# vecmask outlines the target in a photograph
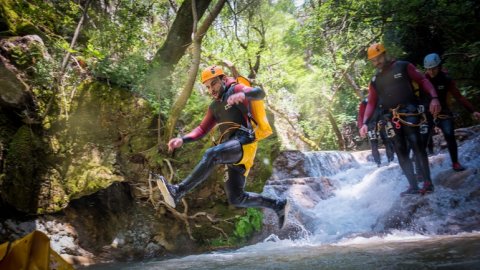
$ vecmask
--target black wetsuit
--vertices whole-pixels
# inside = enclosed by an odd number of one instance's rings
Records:
[[[435,93],[433,88],[422,74],[418,73],[410,63],[402,61],[394,61],[382,71],[377,72],[370,82],[369,91],[369,102],[365,116],[366,121],[371,117],[378,100],[378,106],[382,111],[384,119],[387,119],[393,126],[394,135],[392,139],[394,143],[394,147],[401,167],[412,189],[418,189],[417,179],[412,162],[409,156],[410,148],[413,150],[416,161],[419,165],[418,172],[424,180],[424,187],[427,185],[432,187],[428,159],[420,134],[419,127],[414,125],[420,124],[421,119],[421,115],[402,116],[403,120],[413,124],[413,126],[402,124],[397,126],[392,120],[392,109],[397,109],[399,113],[405,113],[414,114],[418,113],[419,98],[413,93],[412,80],[425,87],[430,88],[425,90],[431,93]],[[372,106],[369,110],[368,106]]]
[[[451,158],[452,163],[458,163],[458,150],[457,143],[455,138],[454,129],[454,119],[453,114],[449,108],[447,101],[447,97],[449,93],[454,97],[468,110],[472,113],[474,112],[474,108],[460,93],[453,80],[444,72],[440,70],[434,78],[430,78],[427,74],[427,77],[435,88],[437,92],[438,96],[442,109],[438,117],[434,122],[432,119],[432,124],[434,124],[441,129],[445,139],[447,143],[448,150]],[[433,119],[432,115],[428,116]]]
[[[372,152],[373,157],[375,162],[379,165],[381,164],[381,159],[380,154],[378,149],[379,147],[379,139],[381,139],[384,145],[387,158],[387,162],[393,161],[394,157],[394,148],[393,141],[387,136],[386,129],[386,122],[383,118],[382,109],[377,109],[372,119],[368,121],[367,126],[368,124],[368,134],[371,146]]]
[[[381,117],[381,110],[377,109],[374,114],[366,123],[368,127],[368,137],[370,144],[374,161],[379,165],[381,164],[381,157],[379,151],[379,138],[381,138],[386,150],[387,161],[389,162],[393,161],[394,157],[394,150],[393,143],[388,137],[386,133],[385,126],[385,121]],[[365,110],[368,103],[368,98],[366,98],[359,104],[358,112],[357,125],[359,129],[362,127]]]
[[[211,104],[206,115],[199,126],[182,138],[184,142],[188,142],[198,140],[209,132],[216,124],[220,124],[219,127],[220,133],[223,134],[221,142],[217,145],[208,149],[201,160],[194,169],[191,174],[178,185],[177,194],[182,197],[197,186],[206,180],[213,170],[216,164],[224,164],[228,167],[227,171],[228,179],[225,183],[226,193],[230,204],[240,207],[262,207],[277,210],[282,206],[281,201],[263,196],[259,194],[245,191],[246,178],[245,174],[246,170],[245,165],[234,165],[242,159],[243,153],[242,145],[251,144],[255,139],[253,131],[249,128],[248,119],[245,113],[245,107],[241,107],[249,104],[247,99],[262,99],[265,95],[264,91],[258,88],[252,88],[239,84],[233,85],[234,81],[230,80],[225,87],[225,92],[220,100],[214,100]],[[232,106],[227,105],[227,100],[229,96],[240,91],[244,91],[247,98],[243,104],[239,104]],[[222,125],[229,122],[241,125],[247,129],[230,128],[233,127],[228,124]]]

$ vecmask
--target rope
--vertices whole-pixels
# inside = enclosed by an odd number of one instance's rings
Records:
[[[418,127],[422,125],[427,122],[427,120],[426,116],[423,112],[409,113],[402,113],[398,112],[400,105],[395,108],[391,109],[392,115],[392,121],[395,125],[395,129],[400,129],[401,125],[402,124],[408,126],[414,127]],[[403,120],[402,117],[413,116],[419,116],[417,115],[422,115],[422,120],[417,124],[416,124]]]
[[[230,132],[231,131],[237,129],[241,129],[242,127],[243,126],[237,123],[233,122],[228,121],[230,122],[223,122],[216,125],[216,127],[218,127],[224,125],[231,125],[227,129],[222,132],[220,136],[217,140],[212,136],[214,144],[217,145],[222,142],[224,136]]]
[[[440,114],[436,116],[435,116],[433,120],[433,121],[435,125],[438,125],[438,121],[441,120],[451,119],[455,118],[454,116],[446,114]]]

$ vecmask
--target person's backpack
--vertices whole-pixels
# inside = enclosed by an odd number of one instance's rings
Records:
[[[264,100],[251,100],[247,115],[250,120],[253,129],[255,133],[256,142],[266,138],[272,134],[273,132],[266,115],[265,106]],[[244,77],[240,76],[236,78],[238,84],[239,83],[251,87],[251,82]]]

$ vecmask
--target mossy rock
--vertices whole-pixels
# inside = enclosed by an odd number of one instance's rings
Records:
[[[62,157],[59,161],[62,165],[64,178],[62,182],[68,197],[72,199],[88,195],[105,188],[115,182],[124,181],[129,174],[129,166],[128,161],[130,156],[153,147],[156,142],[156,134],[152,128],[154,117],[152,110],[146,101],[123,89],[111,87],[105,84],[94,82],[87,82],[77,88],[77,93],[70,107],[69,118],[57,121],[48,132],[53,137],[50,141],[55,142],[54,155]]]
[[[11,0],[2,0],[0,3],[0,29],[3,29],[2,32],[8,32],[11,36],[20,35],[25,35],[34,34],[39,35],[43,40],[48,37],[41,31],[31,22],[19,15],[20,10],[18,4]]]
[[[1,187],[1,194],[5,201],[12,205],[19,210],[30,213],[35,212],[38,204],[38,193],[40,185],[38,178],[43,169],[39,159],[35,158],[46,154],[42,150],[42,144],[41,139],[26,125],[19,128],[8,145],[6,157],[5,169],[5,175]]]
[[[3,199],[19,210],[30,213],[50,213],[58,211],[67,206],[70,200],[82,197],[106,188],[113,183],[126,180],[130,174],[128,163],[129,156],[152,148],[156,143],[156,131],[151,129],[155,122],[153,111],[146,101],[123,89],[112,88],[105,84],[88,82],[78,87],[68,117],[53,112],[49,117],[50,126],[32,128],[26,125],[13,129],[4,129],[0,132],[2,143],[6,147],[5,169],[0,188]],[[11,122],[6,115],[0,114],[0,124],[10,126]]]

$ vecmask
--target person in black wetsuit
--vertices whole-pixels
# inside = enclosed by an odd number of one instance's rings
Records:
[[[394,160],[394,148],[393,143],[388,137],[386,133],[385,126],[385,120],[381,119],[381,115],[380,110],[376,109],[373,117],[369,120],[367,124],[368,128],[368,138],[370,143],[373,159],[379,168],[381,164],[381,158],[379,150],[379,139],[381,139],[384,145],[388,163]],[[363,119],[366,107],[368,102],[368,98],[364,98],[359,105],[357,121],[357,125],[360,130],[363,125]]]
[[[388,57],[384,45],[376,43],[370,46],[367,51],[368,57],[372,64],[376,67],[377,71],[371,80],[369,86],[369,97],[367,106],[364,117],[364,122],[360,131],[360,135],[364,138],[368,130],[367,124],[377,107],[381,109],[384,118],[389,120],[387,123],[387,132],[393,135],[394,148],[398,158],[400,166],[407,178],[410,186],[407,190],[401,193],[402,196],[413,194],[424,194],[429,192],[433,192],[434,188],[431,179],[427,153],[421,139],[419,127],[425,119],[423,114],[419,110],[419,100],[413,90],[412,81],[418,84],[423,91],[429,94],[432,99],[429,108],[433,116],[440,112],[441,108],[439,100],[435,90],[431,83],[409,62],[395,60]],[[412,162],[409,156],[410,146],[413,151],[416,161],[419,166],[418,171],[421,175],[423,180],[423,188],[419,189]]]
[[[431,53],[424,57],[424,66],[426,70],[426,77],[432,84],[435,87],[442,109],[438,115],[434,119],[434,123],[442,132],[446,141],[452,164],[453,171],[461,171],[465,168],[458,162],[458,147],[455,139],[453,114],[448,106],[447,99],[447,95],[450,94],[470,112],[471,112],[476,119],[480,121],[480,113],[475,110],[471,103],[466,100],[461,94],[454,80],[449,77],[441,68],[441,60],[439,55],[435,53]]]
[[[208,134],[217,125],[221,135],[219,144],[208,149],[201,160],[189,175],[179,184],[169,184],[164,178],[160,176],[160,190],[166,203],[174,209],[179,201],[189,192],[205,181],[211,173],[216,165],[221,164],[227,165],[228,178],[225,183],[225,188],[229,203],[239,207],[259,207],[273,209],[278,216],[280,228],[284,227],[286,211],[288,211],[288,203],[286,199],[277,199],[269,198],[259,194],[245,191],[246,178],[253,163],[257,146],[255,139],[255,134],[251,126],[247,112],[250,100],[257,100],[265,98],[265,93],[262,89],[257,87],[253,88],[236,82],[234,78],[226,76],[220,67],[215,65],[205,68],[201,74],[201,82],[207,89],[213,100],[199,126],[189,133],[181,137],[171,139],[168,143],[168,150],[172,151],[186,143],[196,141]]]

